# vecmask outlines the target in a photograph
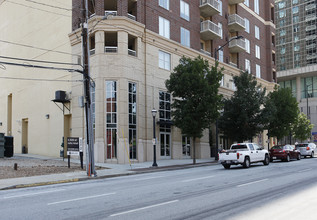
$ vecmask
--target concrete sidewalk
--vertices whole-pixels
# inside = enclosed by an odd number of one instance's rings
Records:
[[[97,166],[106,168],[104,169],[97,170],[97,177],[88,177],[86,171],[82,171],[63,173],[36,176],[15,178],[5,179],[0,179],[0,190],[36,186],[54,184],[61,183],[74,182],[92,179],[107,178],[125,175],[130,175],[149,172],[154,172],[166,170],[171,170],[189,168],[199,166],[205,166],[214,164],[218,164],[216,163],[213,157],[208,159],[196,159],[196,165],[193,165],[193,159],[185,159],[177,160],[173,159],[167,160],[161,160],[157,161],[158,167],[152,167],[152,162],[148,162],[129,164],[120,164],[100,163],[96,163],[96,167]],[[51,158],[37,155],[25,154],[18,154],[17,156],[26,158],[39,159],[44,159],[63,160],[60,158]],[[71,163],[80,163],[80,161],[75,159],[71,159]]]

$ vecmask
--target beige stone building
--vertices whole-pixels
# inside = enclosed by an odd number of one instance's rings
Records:
[[[0,132],[14,136],[14,153],[22,153],[22,145],[28,153],[52,156],[59,156],[60,146],[62,142],[62,137],[70,134],[71,111],[65,110],[64,114],[59,108],[63,106],[59,103],[54,104],[51,100],[55,99],[55,91],[62,90],[70,94],[71,90],[71,73],[64,71],[30,68],[19,66],[5,65],[0,65]],[[72,66],[66,65],[59,65],[48,63],[39,63],[23,60],[4,59],[4,57],[40,60],[70,63],[72,59],[71,50],[68,35],[71,31],[71,0],[66,0],[51,1],[47,0],[41,1],[41,4],[29,1],[6,1],[0,0],[0,62],[7,62],[30,65],[37,65],[68,68]]]

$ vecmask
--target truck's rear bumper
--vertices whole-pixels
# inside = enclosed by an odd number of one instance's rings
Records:
[[[221,160],[223,161],[218,161],[223,165],[227,164],[230,165],[236,165],[241,164],[243,163],[237,160]]]

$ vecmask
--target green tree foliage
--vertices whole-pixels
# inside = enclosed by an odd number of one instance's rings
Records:
[[[295,122],[299,112],[298,108],[298,104],[295,97],[293,97],[290,88],[282,88],[278,89],[276,86],[275,90],[268,95],[265,102],[265,108],[263,112],[263,124],[265,124],[265,128],[269,130],[269,135],[272,137],[277,137],[278,140],[290,134],[291,130],[291,125]]]
[[[237,89],[232,97],[224,100],[224,112],[222,116],[219,121],[219,127],[223,130],[224,134],[234,141],[242,142],[247,140],[251,140],[257,133],[263,130],[262,121],[262,114],[261,107],[264,103],[265,89],[262,89],[260,85],[258,85],[255,77],[247,72],[241,72],[240,76],[234,76],[233,80],[235,85]]]
[[[293,137],[302,141],[306,140],[311,137],[311,132],[314,126],[307,117],[304,113],[300,113],[297,118],[295,122],[291,125],[291,128]]]
[[[208,61],[203,60],[200,56],[194,59],[182,57],[178,66],[173,71],[170,76],[170,79],[166,80],[166,87],[173,97],[172,110],[173,121],[176,127],[181,128],[182,134],[193,138],[193,163],[196,164],[195,143],[196,138],[201,138],[203,135],[203,130],[209,127],[210,124],[215,121],[219,115],[218,111],[220,108],[222,96],[218,94],[219,83],[222,78],[222,73],[223,69],[218,69],[218,63],[214,66],[210,68]]]

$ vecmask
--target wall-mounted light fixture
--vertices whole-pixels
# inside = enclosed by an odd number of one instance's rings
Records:
[[[45,117],[47,119],[49,119],[50,115],[48,114],[46,114]]]

